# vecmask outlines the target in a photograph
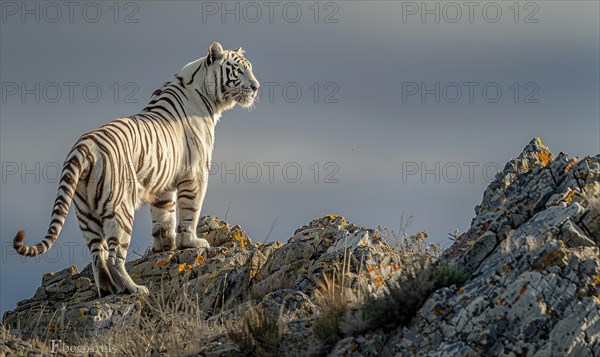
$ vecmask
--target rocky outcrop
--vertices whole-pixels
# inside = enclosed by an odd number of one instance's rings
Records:
[[[375,355],[373,351],[387,355],[477,356],[481,354],[515,356],[600,356],[600,160],[600,156],[570,159],[563,152],[555,158],[539,139],[534,139],[519,156],[508,163],[486,190],[481,204],[475,208],[476,215],[469,230],[458,238],[451,248],[443,253],[441,261],[463,267],[471,275],[461,287],[451,286],[437,290],[427,300],[409,326],[397,330],[344,339],[335,347],[333,355]]]
[[[280,312],[290,321],[309,320],[319,311],[310,298],[318,282],[327,274],[340,270],[345,258],[348,263],[347,276],[354,286],[365,280],[365,290],[375,293],[382,288],[384,280],[392,279],[405,259],[398,253],[393,251],[375,230],[366,229],[347,222],[340,216],[324,216],[297,230],[287,243],[254,244],[242,229],[213,217],[202,217],[197,233],[211,244],[210,249],[189,249],[148,255],[127,263],[127,269],[136,283],[148,286],[152,295],[159,295],[167,299],[178,299],[185,294],[198,304],[203,316],[209,323],[235,316],[251,304],[258,304]],[[3,323],[12,333],[24,338],[40,337],[48,339],[56,338],[67,343],[77,343],[86,338],[96,338],[116,326],[133,323],[137,312],[141,311],[145,297],[137,295],[121,295],[98,298],[90,264],[80,272],[73,266],[59,272],[44,275],[40,286],[33,297],[18,303],[16,309],[5,313]],[[288,343],[298,339],[294,334],[311,334],[305,323],[296,324],[303,327],[288,335]],[[300,346],[305,344],[306,338],[295,342]],[[316,341],[311,348],[320,343]]]
[[[468,231],[458,237],[452,246],[437,259],[428,249],[391,245],[382,232],[357,226],[338,216],[324,216],[298,229],[286,243],[254,243],[241,228],[212,217],[202,217],[197,234],[210,242],[211,248],[204,250],[191,249],[146,255],[127,263],[127,269],[135,281],[150,288],[150,296],[122,295],[98,298],[89,265],[80,272],[74,267],[44,275],[40,286],[32,298],[20,302],[3,316],[3,324],[11,333],[11,349],[24,340],[36,337],[43,339],[57,338],[68,343],[80,343],[126,326],[136,326],[151,296],[159,295],[161,301],[192,300],[211,334],[194,336],[201,347],[186,350],[193,355],[232,355],[243,350],[227,333],[227,326],[253,307],[274,312],[286,325],[272,353],[291,355],[363,356],[368,355],[505,355],[544,356],[568,354],[600,357],[600,156],[570,159],[563,152],[555,158],[539,139],[534,139],[516,159],[509,162],[485,191]],[[324,343],[311,328],[322,312],[316,293],[326,277],[345,276],[344,289],[362,293],[363,300],[374,305],[392,283],[406,276],[418,276],[418,269],[430,264],[454,267],[465,273],[465,283],[438,288],[423,298],[424,302],[407,326],[374,326],[351,328],[335,343]],[[419,247],[426,234],[420,233],[411,239]],[[159,348],[148,353],[168,352]]]

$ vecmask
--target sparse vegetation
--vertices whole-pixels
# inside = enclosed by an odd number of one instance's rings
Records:
[[[325,274],[322,281],[319,282],[315,291],[315,302],[319,308],[320,312],[313,324],[313,331],[317,337],[326,343],[331,343],[336,341],[343,335],[342,328],[342,322],[348,312],[360,302],[360,292],[352,289],[346,286],[346,278],[350,269],[350,255],[346,249],[344,255],[341,272],[334,270],[332,275]]]
[[[331,345],[344,337],[381,327],[394,327],[408,324],[432,291],[437,288],[462,283],[467,277],[458,267],[444,265],[434,266],[439,254],[439,245],[426,243],[429,234],[423,230],[409,236],[406,231],[414,219],[409,215],[403,222],[397,232],[380,226],[375,234],[391,243],[395,260],[390,266],[363,262],[364,252],[360,252],[360,262],[348,248],[322,274],[322,280],[317,282],[312,301],[317,305],[319,312],[312,324],[312,332],[327,345]],[[212,322],[205,322],[206,313],[187,291],[166,291],[161,288],[160,293],[141,298],[119,325],[108,329],[101,339],[85,336],[77,339],[89,347],[114,346],[120,355],[130,356],[143,355],[183,355],[197,352],[206,346],[209,341],[230,340],[245,354],[259,356],[272,356],[278,354],[286,324],[281,314],[255,303],[270,292],[288,288],[294,284],[294,279],[284,274],[280,274],[253,286],[244,299],[251,306],[238,317],[228,317],[221,308],[221,318]],[[391,269],[395,277],[389,281],[382,278],[382,269]],[[368,286],[381,286],[387,287],[383,294],[367,290]],[[215,310],[218,304],[225,305],[225,296],[223,292],[215,303]],[[50,346],[43,338],[42,345]]]
[[[190,299],[187,291],[173,291],[167,295],[161,288],[161,293],[155,296],[139,297],[139,307],[132,306],[131,313],[122,317],[121,323],[116,323],[101,336],[69,336],[67,346],[85,346],[82,356],[112,356],[116,355],[123,356],[162,355],[177,356],[190,354],[195,352],[214,336],[221,334],[223,330],[220,326],[213,326],[209,327],[202,317],[202,312],[197,302]],[[65,341],[65,336],[47,335],[43,338],[34,337],[22,345],[18,340],[11,336],[9,331],[1,327],[0,332],[4,341],[11,339],[18,350],[50,352],[52,348],[52,340]],[[55,324],[51,324],[45,329],[52,329]],[[90,354],[84,351],[95,351]]]
[[[398,274],[393,281],[383,282],[386,286],[383,295],[369,296],[358,289],[350,289],[344,280],[349,270],[349,255],[345,254],[343,267],[341,272],[334,271],[332,276],[324,276],[323,281],[319,283],[315,292],[315,301],[321,311],[313,325],[313,332],[326,343],[332,344],[342,337],[380,327],[396,327],[408,324],[431,293],[437,288],[463,282],[467,277],[457,268],[444,265],[433,267],[441,251],[439,245],[425,243],[428,236],[427,231],[420,231],[409,236],[407,230],[415,218],[411,215],[404,216],[397,232],[386,227],[379,227],[375,233],[379,235],[391,244],[395,252],[400,254],[401,266]],[[365,279],[373,279],[367,274],[358,273],[358,286],[367,286]]]
[[[365,305],[365,316],[371,328],[380,327],[390,327],[403,326],[409,323],[429,295],[434,290],[435,285],[432,279],[431,266],[418,269],[414,275],[404,276],[392,283],[388,284],[383,297],[370,299]]]
[[[325,342],[330,343],[339,339],[343,334],[341,328],[342,322],[346,314],[357,301],[356,295],[349,288],[345,288],[340,284],[335,282],[335,277],[331,277],[325,276],[323,282],[319,284],[317,291],[315,292],[317,305],[319,306],[321,312],[313,323],[313,330],[315,335]]]
[[[444,264],[438,266],[426,265],[419,267],[414,267],[415,271],[414,275],[402,276],[396,281],[388,285],[383,297],[372,299],[365,304],[364,313],[368,325],[372,328],[385,326],[390,328],[407,325],[432,292],[436,289],[453,285],[460,285],[468,278],[467,274],[457,267]]]
[[[453,242],[455,242],[460,236],[460,232],[457,227],[453,232],[448,234],[448,239]]]
[[[433,268],[432,275],[433,280],[435,284],[435,289],[439,288],[446,287],[453,285],[460,285],[467,280],[468,276],[462,269],[458,267],[445,264],[441,264]]]
[[[20,356],[37,355],[43,352],[50,352],[50,349],[40,338],[36,337],[24,341],[12,335],[2,322],[0,322],[0,339],[3,343],[0,344],[0,355],[5,356],[3,355],[7,352],[3,349],[7,347],[11,349],[19,351],[13,356]]]
[[[439,257],[441,250],[440,244],[435,243],[427,244],[426,241],[429,236],[428,232],[423,230],[410,235],[408,234],[408,230],[414,219],[413,215],[409,214],[410,215],[402,215],[402,221],[397,232],[385,226],[378,226],[376,232],[378,234],[387,241],[394,250],[402,255],[403,259],[411,261],[415,259],[419,260],[422,259],[429,261],[433,258]]]
[[[161,294],[154,296],[150,295],[143,299],[141,309],[137,309],[129,318],[133,323],[129,322],[111,329],[100,339],[86,339],[81,343],[91,347],[114,346],[121,356],[134,356],[162,354],[172,356],[185,355],[198,350],[212,336],[217,335],[223,331],[218,325],[209,327],[202,317],[202,312],[197,302],[193,301],[187,292],[174,291],[167,295],[161,288]]]
[[[283,289],[288,289],[293,287],[295,280],[291,277],[287,276],[283,274],[278,274],[271,277],[267,280],[253,286],[249,296],[245,298],[246,301],[251,300],[261,300],[265,296],[272,292]]]
[[[243,313],[241,319],[226,324],[227,334],[230,339],[244,352],[250,355],[261,356],[272,356],[277,355],[279,347],[285,328],[285,323],[280,315],[276,316],[271,310],[257,306],[252,306]]]

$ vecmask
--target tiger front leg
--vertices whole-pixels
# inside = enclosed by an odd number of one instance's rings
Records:
[[[175,196],[175,192],[169,192],[159,196],[155,202],[151,204],[152,228],[153,243],[151,248],[154,253],[166,251],[173,249],[175,246],[175,232],[176,220],[175,207],[176,203]]]
[[[176,236],[176,245],[178,249],[195,248],[206,248],[210,247],[209,243],[204,239],[197,238],[196,233],[197,224],[200,216],[200,212],[207,186],[207,176],[203,179],[193,178],[188,178],[183,180],[178,184],[177,191],[178,217],[178,224]]]

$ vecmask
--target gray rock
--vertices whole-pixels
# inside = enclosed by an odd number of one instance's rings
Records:
[[[382,347],[381,354],[407,356],[418,355],[429,356],[466,355],[555,356],[559,355],[598,356],[600,349],[600,258],[598,243],[600,232],[600,211],[598,201],[600,190],[600,156],[569,160],[562,152],[555,160],[540,140],[533,140],[516,159],[511,160],[486,190],[481,204],[475,208],[476,215],[469,230],[458,238],[454,245],[443,253],[441,262],[463,266],[472,276],[457,289],[445,288],[434,292],[425,302],[409,325],[381,333],[386,342]],[[350,355],[365,348],[358,337],[349,337],[337,344],[334,350],[336,356]]]

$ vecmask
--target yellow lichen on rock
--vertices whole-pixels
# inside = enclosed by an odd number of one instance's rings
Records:
[[[326,218],[332,221],[334,221],[338,219],[340,220],[341,225],[347,225],[347,222],[344,217],[337,215],[325,215],[324,218]]]
[[[394,264],[396,263],[391,263],[390,266],[392,272],[395,272],[401,269],[402,269],[402,265]]]
[[[572,202],[572,200],[575,194],[575,191],[569,189],[567,194],[564,196],[563,201],[568,202],[568,203]]]
[[[542,167],[544,167],[548,165],[552,160],[553,159],[552,155],[549,151],[545,150],[543,150],[537,154],[540,161]]]
[[[185,273],[189,272],[192,268],[192,265],[186,263],[182,263],[178,265],[178,271],[181,273]]]
[[[87,318],[87,315],[86,315],[88,311],[88,309],[83,307],[79,309],[79,319],[82,320]]]
[[[540,271],[544,269],[550,265],[558,262],[562,259],[563,259],[565,255],[563,249],[565,248],[560,248],[553,251],[543,258],[541,262],[537,264],[534,268],[536,271]]]
[[[174,253],[170,253],[167,257],[167,260],[157,259],[157,265],[162,266],[166,266],[170,264],[172,257],[173,259]]]
[[[239,226],[235,226],[233,230],[233,232],[229,239],[232,241],[236,241],[240,244],[241,249],[246,250],[247,247],[246,242],[244,238],[247,238]]]
[[[570,171],[575,165],[578,161],[578,158],[576,157],[574,157],[570,162],[564,169],[563,172],[566,173]]]

